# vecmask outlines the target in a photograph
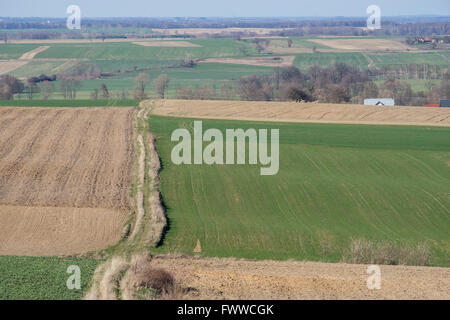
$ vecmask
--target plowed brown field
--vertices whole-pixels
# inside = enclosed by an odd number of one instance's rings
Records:
[[[195,258],[168,256],[161,256],[152,260],[152,265],[157,268],[163,268],[173,273],[176,279],[183,287],[196,288],[190,291],[185,298],[198,299],[233,299],[237,300],[260,299],[446,299],[450,299],[450,268],[399,266],[380,266],[381,272],[381,290],[368,290],[366,282],[369,276],[367,272],[367,265],[290,261],[254,261],[225,258]]]
[[[362,39],[311,39],[310,41],[333,48],[339,51],[383,51],[388,50],[395,51],[405,51],[412,48],[408,46],[400,40],[386,39],[366,39],[360,38]]]
[[[6,252],[20,254],[47,255],[80,253],[95,249],[103,248],[116,242],[120,236],[130,205],[128,196],[134,156],[133,127],[133,108],[12,108],[0,108],[0,221],[0,253]],[[22,217],[13,230],[9,221],[17,221],[17,216]],[[54,224],[49,222],[56,217],[64,223]]]
[[[67,255],[104,249],[107,246],[116,243],[120,240],[121,232],[128,215],[118,210],[97,208],[32,207],[28,206],[0,206],[0,255],[30,255],[37,256],[60,255]]]
[[[450,126],[450,108],[399,107],[384,107],[357,105],[335,104],[309,103],[275,102],[218,101],[192,100],[160,100],[153,104],[152,113],[156,115],[179,117],[202,118],[259,121],[296,122],[333,123],[365,124],[445,126]]]

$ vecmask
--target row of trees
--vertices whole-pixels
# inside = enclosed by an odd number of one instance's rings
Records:
[[[19,95],[19,100],[23,94],[27,99],[32,100],[35,94],[40,93],[40,98],[46,100],[50,98],[55,91],[54,78],[43,75],[31,78],[24,82],[10,75],[5,75],[0,78],[0,99],[5,100],[13,100],[15,95]],[[79,90],[82,86],[81,82],[78,78],[64,77],[59,84],[59,91],[64,99],[75,99]],[[147,73],[140,73],[135,77],[134,98],[141,100],[148,98],[146,89],[150,79]],[[167,74],[160,74],[152,83],[154,90],[158,98],[165,99],[169,84],[169,78]],[[92,99],[109,99],[114,97],[104,82],[99,89],[94,89],[90,95]],[[129,95],[128,89],[125,88],[115,94],[115,98],[124,99],[128,99]]]
[[[135,94],[134,95],[135,99],[142,100],[148,97],[146,90],[147,85],[151,81],[147,73],[139,73],[135,79],[136,83],[134,87]],[[169,78],[167,74],[161,74],[152,82],[154,90],[159,98],[164,99],[169,85]]]
[[[408,82],[392,78],[388,79],[379,85],[372,81],[367,70],[363,71],[343,63],[337,63],[328,67],[313,66],[306,72],[302,72],[295,67],[278,68],[270,75],[255,75],[237,79],[233,85],[226,83],[221,86],[220,91],[213,85],[206,84],[193,87],[189,86],[178,87],[176,91],[176,97],[180,99],[237,99],[252,101],[303,101],[307,102],[316,101],[326,103],[362,103],[365,98],[394,98],[397,104],[404,105],[420,105],[428,103],[438,103],[440,99],[450,99],[450,81],[446,78],[442,80],[440,85],[429,82],[426,89],[415,93]]]

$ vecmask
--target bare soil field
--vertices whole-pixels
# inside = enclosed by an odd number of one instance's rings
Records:
[[[450,126],[450,108],[397,107],[386,107],[340,104],[304,103],[282,102],[263,102],[229,101],[181,100],[160,100],[153,105],[152,113],[156,115],[180,117],[261,121],[292,122],[335,123],[362,124],[410,125],[444,126]]]
[[[79,223],[92,226],[78,229],[78,237],[92,240],[94,246],[100,246],[98,239],[102,239],[104,248],[119,237],[123,227],[123,218],[119,218],[120,214],[130,209],[129,193],[134,155],[133,124],[133,108],[19,108],[1,107],[0,112],[0,189],[0,200],[2,220],[15,210],[10,205],[16,206],[18,215],[31,215],[30,211],[24,210],[23,206],[38,207],[54,207],[67,217],[63,227],[68,229],[64,232],[55,226],[44,223],[48,217],[45,212],[49,212],[50,218],[53,210],[34,210],[41,218],[25,219],[26,223],[21,224],[23,230],[15,229],[13,239],[17,239],[17,247],[26,242],[30,234],[29,230],[34,230],[31,234],[50,234],[47,229],[52,228],[61,236],[61,244]],[[7,241],[9,249],[14,246],[10,239],[4,232],[0,232],[0,243]],[[91,247],[81,245],[77,248],[84,252]],[[87,211],[74,210],[74,208],[92,208]],[[30,254],[35,253],[31,239]],[[48,251],[49,256],[56,252]],[[110,211],[111,217],[105,214]],[[18,250],[23,254],[25,249]],[[96,231],[95,226],[101,228]],[[110,230],[105,233],[104,228]]]
[[[103,249],[118,242],[125,223],[129,216],[127,213],[112,209],[92,208],[48,207],[16,206],[0,205],[0,255],[46,256],[53,255],[69,255]]]
[[[40,46],[40,47],[25,53],[18,59],[16,60],[0,60],[0,75],[2,75],[13,71],[25,65],[37,55],[37,54],[46,50],[50,47],[47,46]]]
[[[186,298],[197,299],[234,299],[238,300],[259,299],[446,299],[450,299],[450,268],[397,266],[381,266],[381,290],[368,290],[366,283],[368,278],[367,265],[359,265],[339,263],[302,262],[290,261],[259,261],[239,260],[228,258],[207,258],[164,256],[157,256],[151,262],[155,268],[162,268],[171,272],[184,288],[194,288],[189,291]]]
[[[65,206],[76,207],[129,208],[128,189],[133,156],[132,123],[133,108],[31,108],[0,108],[0,175],[0,204],[30,205],[39,206]]]
[[[292,66],[296,56],[280,56],[278,57],[272,57],[250,58],[240,58],[242,59],[234,58],[213,58],[198,60],[198,62],[209,63],[216,63],[235,64],[252,65],[256,66],[281,67]]]
[[[132,42],[135,44],[148,47],[200,47],[202,46],[186,41],[141,41],[139,42]]]
[[[309,41],[334,48],[339,51],[384,51],[388,50],[393,51],[406,51],[407,49],[411,49],[410,47],[400,41],[395,40],[383,39],[311,39]]]
[[[269,46],[268,49],[271,52],[278,54],[296,54],[311,53],[314,51],[313,50],[308,48],[294,47],[289,48],[287,47]],[[317,51],[324,52],[334,52],[334,50],[326,49],[321,49]]]

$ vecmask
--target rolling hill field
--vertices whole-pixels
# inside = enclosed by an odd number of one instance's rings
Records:
[[[450,129],[442,127],[311,124],[214,120],[203,120],[203,128],[217,128],[224,132],[225,128],[276,128],[280,130],[280,170],[276,176],[259,176],[259,166],[241,165],[185,165],[175,166],[170,159],[171,148],[177,143],[169,141],[171,132],[177,128],[192,128],[194,119],[187,119],[152,116],[150,120],[151,131],[157,136],[157,146],[163,164],[161,189],[169,220],[169,229],[159,252],[182,252],[191,254],[199,239],[203,255],[210,256],[267,259],[283,259],[339,261],[343,259],[352,239],[365,239],[376,242],[385,241],[406,248],[425,243],[433,250],[432,265],[448,266],[450,218],[449,214],[450,198],[447,187],[450,182]]]
[[[318,37],[289,37],[292,42],[289,48],[287,37],[261,38],[263,41],[258,50],[255,38],[243,38],[239,40],[234,38],[184,39],[167,40],[155,39],[107,39],[103,42],[97,40],[81,39],[36,40],[26,43],[16,43],[0,44],[0,73],[7,74],[24,79],[42,74],[57,75],[59,79],[86,64],[94,66],[104,74],[100,77],[80,78],[81,84],[77,91],[77,99],[89,99],[93,91],[105,84],[113,95],[121,94],[125,88],[132,97],[136,82],[135,77],[142,72],[147,73],[151,79],[146,89],[150,98],[156,96],[151,82],[161,74],[167,74],[170,80],[167,97],[176,98],[176,90],[181,86],[199,86],[206,85],[215,86],[219,92],[223,84],[235,86],[235,80],[241,77],[265,74],[270,75],[275,67],[292,65],[306,73],[312,65],[323,66],[344,63],[363,70],[369,67],[400,66],[410,64],[437,66],[436,72],[441,73],[446,69],[449,63],[448,55],[445,50],[421,51],[406,46],[403,39],[387,39],[383,37],[324,38]],[[405,80],[413,85],[414,92],[424,88],[430,79],[418,79],[414,78]],[[39,47],[49,48],[36,54],[32,60],[18,59],[28,52],[32,52]],[[54,81],[54,90],[51,99],[61,99],[60,80]],[[179,67],[181,59],[193,59],[198,63],[191,67]],[[352,45],[356,41],[356,48],[343,50],[325,44],[342,45]],[[395,45],[398,51],[388,50],[389,44]],[[34,99],[40,99],[40,94],[36,93]],[[438,85],[441,80],[434,80]],[[228,96],[233,99],[238,97]]]

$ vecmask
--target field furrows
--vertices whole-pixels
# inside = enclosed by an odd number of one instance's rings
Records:
[[[129,209],[128,194],[133,152],[132,131],[132,109],[124,108],[107,111],[101,108],[83,109],[29,109],[24,117],[24,109],[8,108],[0,108],[2,134],[0,138],[0,204],[47,206],[92,207]]]
[[[296,122],[339,123],[384,124],[450,126],[450,108],[397,107],[386,107],[354,105],[315,103],[269,102],[217,101],[173,100],[160,100],[153,109],[151,113],[158,115],[180,117],[261,121]]]
[[[115,244],[119,241],[123,225],[128,217],[126,213],[111,209],[87,208],[40,207],[22,206],[15,206],[1,205],[0,210],[0,254],[5,255],[45,256],[68,255],[103,249],[107,246]]]
[[[5,107],[0,110],[0,254],[17,255],[68,255],[99,250],[119,242],[130,208],[129,193],[134,154],[133,131],[133,108],[15,108]]]

